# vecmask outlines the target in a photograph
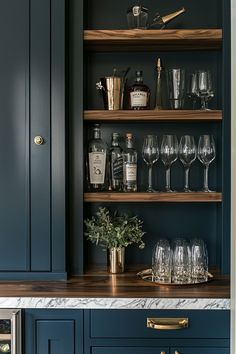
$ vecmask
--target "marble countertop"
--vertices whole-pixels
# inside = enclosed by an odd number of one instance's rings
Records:
[[[118,298],[114,297],[110,298],[74,297],[73,298],[67,297],[0,297],[0,308],[27,308],[50,309],[160,309],[198,310],[230,310],[230,299],[220,298]]]

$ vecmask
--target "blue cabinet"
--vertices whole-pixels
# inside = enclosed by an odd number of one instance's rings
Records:
[[[230,311],[212,311],[202,310],[196,311],[178,310],[87,310],[84,317],[85,345],[85,354],[141,354],[145,353],[166,354],[229,354],[230,352]],[[162,318],[169,319],[173,323],[173,318],[183,318],[188,319],[188,327],[180,329],[166,328],[166,330],[147,328],[147,318],[154,318],[158,319]]]
[[[83,310],[25,310],[25,354],[83,354]]]
[[[64,124],[65,100],[64,96],[65,87],[64,83],[65,59],[65,0],[5,0],[0,2],[0,39],[1,45],[0,68],[0,105],[1,109],[0,126],[0,242],[4,249],[0,259],[0,279],[34,279],[65,278],[65,133]],[[38,136],[42,136],[43,140],[41,145],[34,139]]]

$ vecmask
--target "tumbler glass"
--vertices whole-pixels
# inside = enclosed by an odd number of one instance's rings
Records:
[[[208,254],[206,245],[202,239],[193,239],[191,243],[191,251],[192,269],[191,274],[193,283],[199,283],[206,282],[208,279]]]
[[[180,68],[175,68],[177,69],[172,69],[168,70],[168,78],[167,76],[168,82],[168,88],[169,100],[171,108],[172,109],[183,109],[185,96],[185,70]]]
[[[152,267],[153,277],[154,281],[164,283],[170,283],[171,281],[172,256],[172,253],[170,245],[168,240],[166,239],[159,239],[156,244],[154,248],[152,260]]]
[[[184,239],[177,239],[174,241],[173,254],[172,275],[172,282],[175,283],[182,284],[186,284],[191,283],[191,251],[189,243]]]

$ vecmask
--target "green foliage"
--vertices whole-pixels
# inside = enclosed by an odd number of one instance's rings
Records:
[[[108,209],[100,207],[98,211],[95,216],[90,219],[85,220],[85,224],[87,229],[85,235],[92,243],[99,244],[105,248],[121,247],[125,247],[136,242],[141,250],[146,246],[142,239],[144,233],[142,227],[143,222],[136,217],[137,216],[130,217],[126,214],[118,215],[116,211],[113,215]]]

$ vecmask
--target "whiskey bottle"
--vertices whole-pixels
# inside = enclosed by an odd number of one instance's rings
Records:
[[[123,190],[126,192],[133,192],[137,191],[137,151],[134,149],[133,144],[133,136],[131,133],[127,133],[126,136],[126,148],[124,149],[123,156]]]
[[[119,134],[117,133],[113,133],[112,135],[112,139],[110,151],[110,185],[112,190],[117,191],[122,191],[123,189],[123,159],[122,150],[119,144]]]
[[[94,191],[99,191],[103,190],[107,188],[107,177],[106,179],[107,171],[107,145],[101,138],[101,134],[100,125],[96,124],[93,129],[93,137],[88,146],[88,154],[89,184],[89,190]]]
[[[150,107],[150,90],[148,86],[143,83],[142,71],[136,71],[136,79],[134,84],[130,87],[129,92],[129,109],[136,110],[142,110],[149,109]]]

